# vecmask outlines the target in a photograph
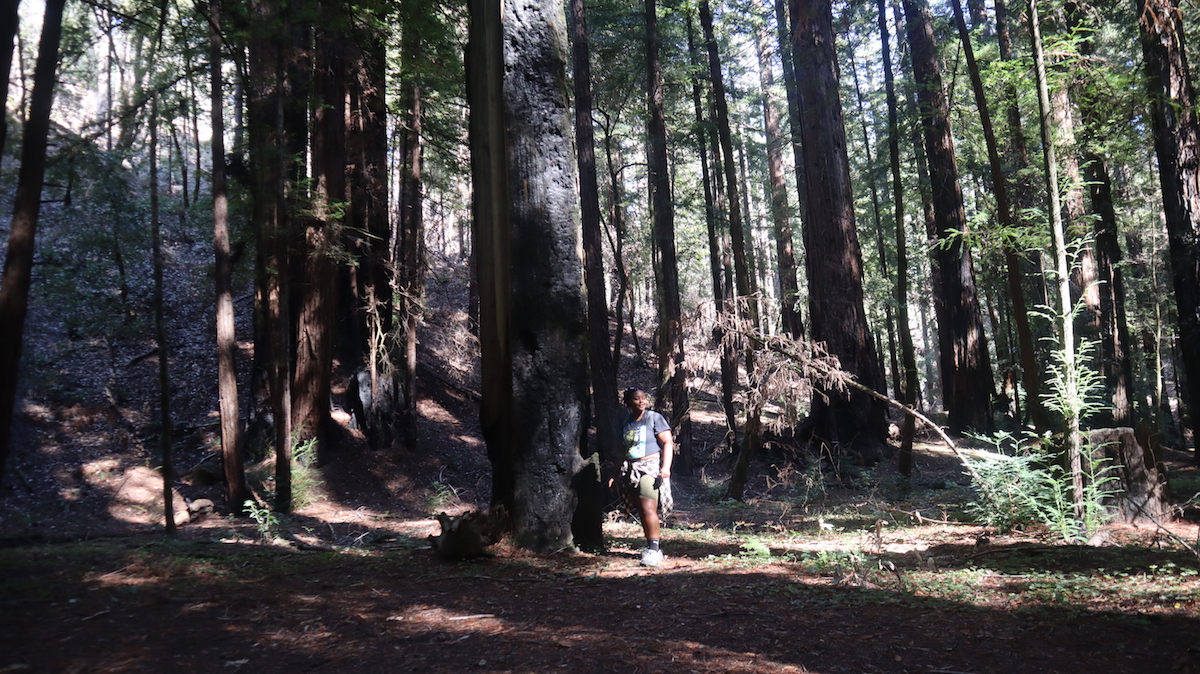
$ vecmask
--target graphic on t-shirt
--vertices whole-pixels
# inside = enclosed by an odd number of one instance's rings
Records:
[[[641,459],[647,455],[647,435],[649,430],[645,424],[638,422],[626,426],[625,435],[625,442],[627,449],[627,458],[632,460]]]

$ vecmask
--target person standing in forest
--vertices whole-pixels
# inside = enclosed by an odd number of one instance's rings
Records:
[[[622,473],[625,478],[625,488],[636,498],[647,545],[641,554],[641,564],[656,567],[661,564],[659,507],[670,509],[671,499],[669,481],[674,451],[674,444],[669,424],[661,414],[649,409],[649,400],[645,391],[637,387],[630,387],[624,391],[623,401],[628,413],[623,426],[625,457]]]

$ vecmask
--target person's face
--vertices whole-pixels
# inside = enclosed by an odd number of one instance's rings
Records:
[[[626,405],[630,412],[636,415],[639,414],[648,408],[648,395],[643,391],[635,391]]]

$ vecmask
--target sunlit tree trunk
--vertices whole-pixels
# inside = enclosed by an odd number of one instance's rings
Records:
[[[756,42],[762,98],[764,124],[767,146],[768,169],[770,185],[770,210],[776,246],[776,269],[780,290],[780,312],[782,329],[791,337],[801,337],[804,331],[799,308],[799,296],[792,230],[782,155],[783,136],[771,91],[774,87],[775,79],[770,58],[769,33],[765,17],[761,17]]]
[[[737,170],[737,161],[734,155],[727,98],[710,7],[707,0],[701,0],[699,10],[708,56],[708,67],[713,93],[715,119],[722,156],[736,290],[732,300],[740,321],[748,328],[757,327],[760,321],[752,291],[747,252],[746,234],[742,216]],[[744,353],[744,362],[750,385],[747,395],[746,420],[737,461],[729,483],[728,491],[730,498],[741,499],[748,476],[750,464],[757,454],[761,444],[761,419],[762,401],[756,389],[758,381],[754,348],[748,341]]]
[[[888,145],[892,186],[892,194],[897,256],[897,269],[894,290],[897,312],[903,385],[898,392],[900,402],[915,407],[919,400],[919,388],[918,371],[909,318],[908,295],[909,288],[904,193],[899,145],[901,131],[891,58],[890,37],[887,21],[887,0],[877,0],[878,22],[881,38],[881,56],[884,69],[885,90],[888,110]],[[913,439],[915,432],[915,416],[906,413],[902,426],[900,451],[898,457],[898,471],[905,476],[911,475],[913,456]]]
[[[244,476],[244,466],[240,447],[241,435],[236,364],[236,339],[228,210],[228,193],[225,174],[224,123],[224,95],[221,48],[221,14],[222,0],[213,0],[210,4],[210,32],[209,55],[211,67],[212,183],[214,240],[214,271],[216,306],[216,332],[222,465],[224,470],[226,507],[231,514],[242,514],[249,495]]]

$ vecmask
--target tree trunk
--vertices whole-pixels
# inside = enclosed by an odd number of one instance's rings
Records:
[[[699,9],[701,22],[707,47],[709,72],[712,85],[716,124],[723,161],[730,233],[733,251],[736,292],[732,300],[740,320],[749,328],[757,326],[759,322],[751,286],[737,172],[737,161],[734,157],[727,98],[713,26],[712,14],[707,0],[702,0]],[[753,345],[747,344],[745,351],[745,366],[750,385],[749,389],[745,426],[736,464],[728,488],[729,497],[741,500],[748,476],[749,465],[757,453],[761,443],[761,398],[756,390],[758,382]]]
[[[960,233],[968,230],[949,121],[949,106],[943,86],[926,0],[904,0],[908,34],[919,100],[932,188],[932,198],[939,245],[934,253],[938,261],[939,280],[935,287],[935,307],[937,312],[944,401],[952,431],[961,432],[968,429],[989,430],[995,425],[992,415],[993,380],[969,248]]]
[[[804,331],[799,308],[799,294],[792,231],[782,155],[783,139],[772,93],[775,80],[771,65],[769,49],[769,34],[764,16],[757,28],[758,33],[756,43],[761,86],[763,91],[762,100],[770,185],[770,212],[774,229],[777,259],[776,269],[780,290],[780,308],[781,324],[784,331],[793,338],[802,337]]]
[[[1040,116],[1040,131],[1046,170],[1045,178],[1049,204],[1050,226],[1056,261],[1059,306],[1057,320],[1060,338],[1059,349],[1060,387],[1054,394],[1062,400],[1060,405],[1065,421],[1068,468],[1072,480],[1075,515],[1077,522],[1082,526],[1084,511],[1084,489],[1081,449],[1080,418],[1081,406],[1078,402],[1078,362],[1076,357],[1069,268],[1067,256],[1066,235],[1059,195],[1058,168],[1053,111],[1048,90],[1036,0],[1028,0],[1027,17],[1034,57]]]
[[[505,7],[504,32],[506,73],[504,95],[508,140],[508,164],[512,251],[522,262],[512,266],[512,328],[513,418],[513,480],[512,519],[516,543],[537,552],[553,552],[573,544],[573,518],[578,501],[577,475],[584,471],[579,449],[588,392],[586,311],[581,264],[570,112],[566,99],[566,60],[569,55],[563,5],[553,0],[517,0]]]
[[[617,463],[622,459],[620,444],[621,407],[616,396],[617,387],[609,334],[609,317],[605,283],[599,196],[592,115],[590,52],[585,4],[584,0],[571,0],[573,37],[572,41],[575,103],[575,130],[580,191],[581,226],[584,246],[589,338],[589,370],[591,377],[592,397],[599,454],[603,461]]]
[[[1022,261],[1013,245],[1005,245],[1005,257],[1008,287],[1017,332],[1022,381],[1025,388],[1025,407],[1035,428],[1042,431],[1049,430],[1049,425],[1041,395],[1041,368],[1037,360],[1034,340],[1026,306],[1024,275],[1022,271]],[[1013,191],[1011,202],[1017,212],[1033,206],[1033,190],[1024,174],[1030,165],[1018,102],[1018,94],[1015,85],[1009,85],[1005,91],[1007,123],[1009,127],[1008,144],[1009,164],[1015,166],[1005,176],[1012,181]],[[997,41],[1001,61],[1012,61],[1011,41],[1009,37],[1007,10],[1004,0],[997,0],[995,5]],[[1019,226],[1019,219],[1012,216],[1013,208],[1010,204],[1010,219]],[[1000,183],[993,178],[993,183],[1003,185],[1007,195],[1008,182]]]
[[[1179,327],[1179,342],[1186,382],[1185,396],[1194,435],[1200,425],[1200,316],[1200,169],[1200,120],[1195,107],[1197,102],[1184,49],[1182,16],[1175,0],[1139,0],[1138,13],[1150,100],[1150,109],[1168,239]],[[1196,451],[1195,459],[1200,464],[1200,451]]]
[[[237,352],[228,212],[228,194],[225,171],[224,126],[224,92],[221,69],[221,16],[222,0],[213,0],[210,4],[210,32],[209,55],[211,67],[212,183],[214,238],[214,268],[216,307],[216,332],[222,464],[225,478],[226,507],[231,514],[243,515],[249,494],[244,475],[244,466],[240,447],[241,435],[236,364]]]
[[[470,21],[466,65],[472,180],[473,243],[479,292],[479,334],[481,354],[481,400],[480,421],[493,471],[492,505],[513,513],[515,497],[515,468],[513,435],[513,366],[510,322],[511,256],[507,146],[505,131],[504,78],[504,30],[500,0],[469,0]]]
[[[173,425],[171,413],[171,383],[169,370],[170,352],[167,336],[163,290],[163,259],[158,187],[158,134],[158,93],[152,95],[148,122],[149,132],[149,189],[154,289],[153,300],[158,367],[159,401],[159,443],[163,492],[164,523],[166,534],[173,538],[176,534],[173,484],[172,445]]]
[[[256,340],[256,360],[262,346],[268,375],[270,404],[274,427],[276,497],[274,507],[279,512],[290,512],[292,505],[291,472],[291,427],[290,322],[288,302],[288,240],[285,195],[290,176],[285,171],[285,158],[288,148],[283,115],[283,34],[279,27],[282,20],[278,0],[254,0],[251,5],[251,26],[249,66],[250,159],[254,170],[254,218],[259,227],[260,324],[260,340]]]
[[[897,257],[897,267],[894,294],[897,310],[898,327],[903,375],[903,385],[898,391],[898,401],[915,408],[919,400],[919,385],[918,372],[908,310],[908,269],[903,181],[901,171],[899,144],[901,130],[898,119],[898,106],[891,59],[890,42],[886,11],[887,0],[877,0],[879,30],[881,35],[881,56],[884,69],[885,90],[888,110],[888,144],[891,173]],[[898,471],[906,477],[911,475],[913,456],[913,439],[915,432],[915,416],[906,413],[903,423],[898,464]]]
[[[693,18],[688,16],[688,42],[689,58],[692,69],[693,102],[696,121],[696,134],[700,155],[706,212],[706,221],[711,277],[715,310],[719,320],[713,330],[713,339],[720,351],[721,387],[721,402],[725,412],[727,428],[727,442],[731,448],[736,439],[737,420],[734,399],[737,382],[737,357],[732,345],[724,340],[725,331],[719,324],[730,308],[725,291],[721,244],[718,228],[719,215],[725,204],[716,202],[720,193],[715,189],[718,171],[710,171],[709,164],[708,120],[704,116],[703,96],[698,73],[703,72],[703,66],[696,49]],[[717,147],[713,143],[714,163],[719,163]]]
[[[404,427],[409,449],[415,449],[417,444],[417,345],[424,286],[424,229],[422,183],[423,140],[422,133],[422,96],[420,84],[414,80],[406,84],[405,96],[407,112],[407,122],[403,136],[403,154],[406,164],[402,167],[400,205],[401,212],[400,239],[400,266],[404,352]],[[406,58],[413,72],[422,54],[421,39],[416,30],[406,29],[404,36]]]
[[[1135,424],[1133,412],[1134,382],[1131,354],[1132,343],[1125,308],[1125,287],[1122,268],[1122,254],[1111,179],[1106,158],[1096,149],[1101,145],[1096,134],[1105,122],[1103,102],[1086,89],[1078,101],[1084,124],[1081,150],[1085,183],[1088,187],[1093,221],[1099,296],[1100,346],[1098,358],[1112,407],[1110,418],[1113,426],[1131,426]],[[1085,57],[1092,56],[1095,50],[1090,34],[1085,32],[1079,49]],[[1088,7],[1075,4],[1072,11],[1080,13],[1077,21],[1082,21]]]
[[[332,253],[340,238],[341,218],[337,204],[345,195],[345,63],[340,53],[342,36],[330,28],[321,27],[316,30],[314,81],[315,100],[311,125],[311,147],[313,182],[311,216],[306,221],[303,252],[303,276],[296,290],[300,293],[293,398],[292,419],[297,443],[313,440],[317,443],[317,456],[323,459],[329,450],[331,377],[333,362],[334,303],[334,266]]]
[[[801,129],[806,176],[821,176],[821,180],[808,180],[805,186],[804,238],[809,282],[811,339],[815,342],[824,342],[829,353],[838,357],[842,368],[853,374],[862,385],[877,390],[882,383],[876,353],[868,328],[863,302],[861,249],[856,232],[844,120],[840,99],[831,5],[827,0],[791,0],[790,5],[794,28],[792,39],[801,108],[805,113]],[[883,404],[861,392],[841,393],[821,386],[821,395],[816,395],[804,433],[811,434],[814,444],[828,443],[835,450],[856,457],[865,465],[879,460],[886,434]]]
[[[679,469],[682,475],[691,472],[691,422],[687,383],[687,368],[684,349],[678,271],[676,256],[674,224],[674,210],[668,162],[664,95],[660,59],[660,38],[657,26],[656,0],[646,0],[645,5],[648,102],[647,148],[648,180],[650,191],[653,235],[659,262],[659,355],[660,381],[666,382],[666,390],[660,393],[670,401],[671,412],[669,417],[679,455]]]
[[[393,233],[388,210],[388,153],[385,65],[386,57],[384,39],[379,27],[369,19],[355,26],[353,37],[346,46],[350,54],[347,147],[349,166],[346,199],[350,202],[349,217],[352,225],[345,233],[355,238],[347,244],[356,254],[360,263],[351,270],[351,279],[346,308],[354,312],[349,322],[355,339],[350,351],[355,367],[365,367],[357,377],[365,380],[365,391],[359,386],[360,423],[371,447],[379,448],[391,445],[395,432],[393,418],[398,389],[389,341],[395,322],[392,282],[397,264],[393,251]]]
[[[24,129],[20,166],[3,272],[0,282],[0,478],[10,453],[11,433],[19,374],[19,368],[34,256],[34,245],[46,165],[46,153],[62,29],[62,17],[65,0],[46,0],[45,11],[28,117]]]

